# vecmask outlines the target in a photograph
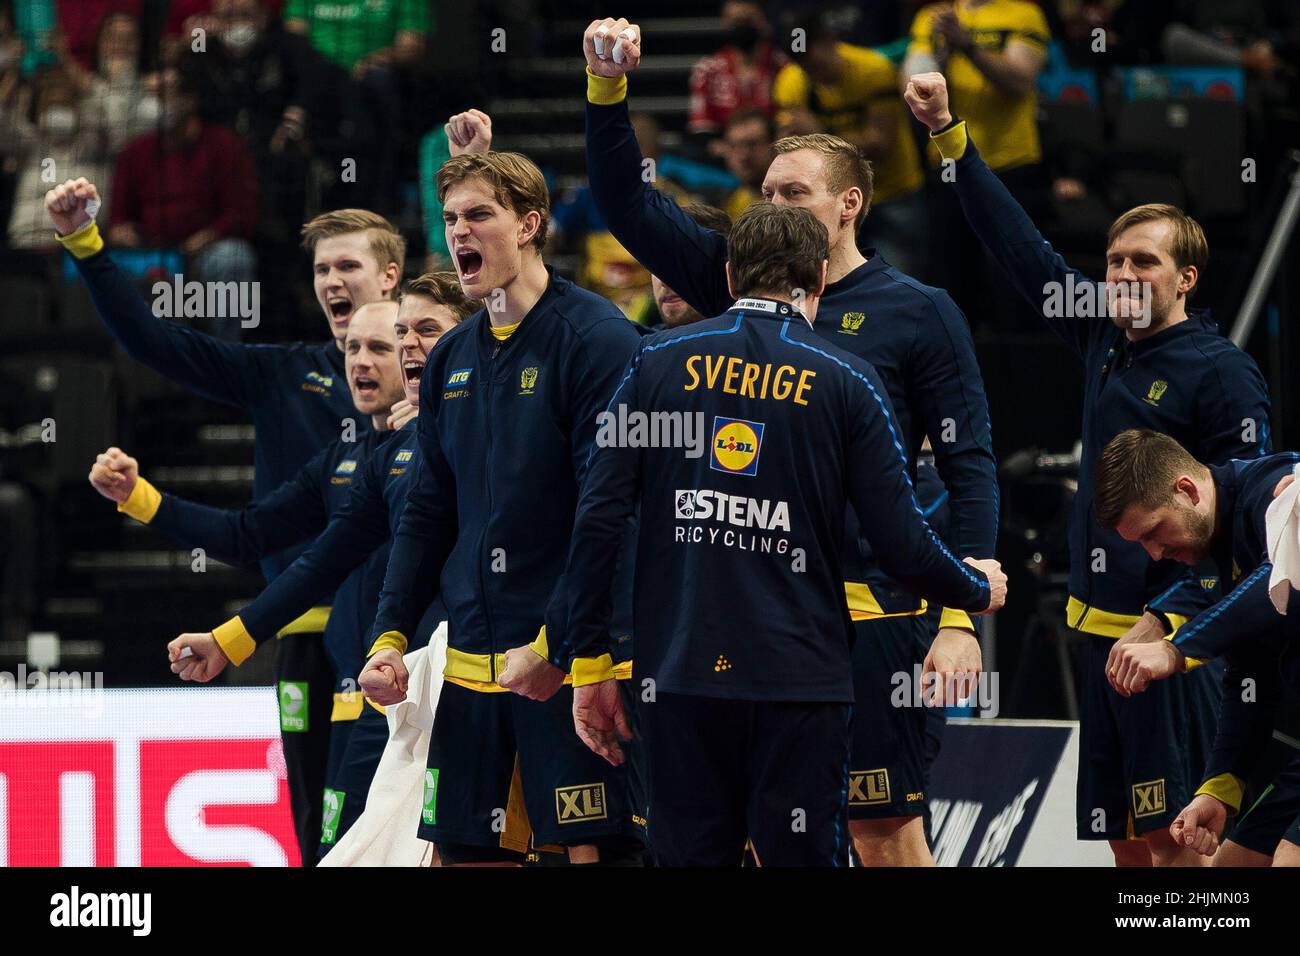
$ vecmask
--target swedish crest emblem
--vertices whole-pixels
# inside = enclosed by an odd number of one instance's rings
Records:
[[[1156,405],[1165,393],[1168,387],[1168,382],[1162,379],[1157,379],[1151,385],[1146,400],[1149,404]]]
[[[841,332],[855,335],[865,320],[865,314],[860,312],[847,312],[842,315],[841,322]]]
[[[536,367],[528,367],[522,371],[520,379],[520,394],[532,394],[537,381],[539,369]]]

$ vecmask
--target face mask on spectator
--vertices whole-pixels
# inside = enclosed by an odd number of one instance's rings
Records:
[[[254,24],[247,22],[233,24],[220,34],[220,38],[224,45],[237,55],[243,55],[255,44],[258,38],[258,30]]]
[[[77,127],[77,114],[74,109],[64,106],[55,106],[45,110],[42,117],[42,126],[48,134],[58,137],[71,135]]]
[[[158,123],[161,113],[161,105],[158,97],[151,95],[145,95],[138,100],[136,106],[136,116],[143,124],[152,125]]]

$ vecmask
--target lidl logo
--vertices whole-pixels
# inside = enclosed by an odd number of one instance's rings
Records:
[[[1168,382],[1162,379],[1157,379],[1151,384],[1145,401],[1152,405],[1157,405],[1160,400],[1167,390],[1168,386]]]
[[[526,395],[533,394],[538,377],[539,369],[536,367],[528,367],[521,372],[520,383],[520,395]]]
[[[424,824],[431,825],[436,824],[436,799],[439,775],[439,768],[427,768],[424,777],[423,795],[422,800],[421,819]]]
[[[891,799],[889,778],[887,768],[850,772],[848,801],[850,806],[869,806],[889,803]]]
[[[557,821],[561,824],[576,823],[607,819],[607,810],[605,796],[605,784],[600,783],[558,788],[555,789]]]
[[[732,474],[751,476],[756,474],[764,428],[764,424],[715,416],[710,467],[714,470]]]
[[[309,726],[308,693],[308,682],[282,681],[279,684],[279,704],[281,728],[282,732],[306,732]]]
[[[861,327],[865,320],[865,314],[860,312],[845,312],[841,318],[841,325],[840,332],[848,334],[857,334],[857,330]]]
[[[1161,779],[1132,785],[1133,807],[1133,813],[1135,818],[1157,815],[1165,812],[1166,808],[1165,795],[1165,779]]]

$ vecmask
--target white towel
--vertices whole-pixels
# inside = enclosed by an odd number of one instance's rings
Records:
[[[1300,589],[1300,464],[1294,470],[1295,479],[1269,506],[1266,513],[1266,533],[1268,557],[1273,564],[1269,579],[1269,596],[1278,613],[1285,615],[1291,588]]]
[[[427,866],[432,855],[432,844],[417,837],[423,799],[424,776],[435,710],[442,686],[446,655],[447,623],[441,623],[426,647],[404,656],[409,675],[407,699],[386,709],[390,737],[368,792],[365,810],[339,842],[320,862],[319,866]]]

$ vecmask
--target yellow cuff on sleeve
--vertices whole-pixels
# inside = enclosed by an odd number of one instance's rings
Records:
[[[940,133],[931,133],[930,138],[939,151],[943,159],[960,160],[964,154],[968,143],[968,135],[965,121],[960,121],[955,126]]]
[[[408,644],[407,638],[398,631],[387,631],[379,636],[369,650],[367,657],[372,656],[380,650],[387,648],[396,649],[400,654],[405,654]]]
[[[939,628],[958,628],[975,633],[975,628],[970,615],[963,610],[944,607],[941,612]]]
[[[578,687],[616,678],[611,655],[607,653],[595,658],[575,658],[571,671],[573,687]]]
[[[162,503],[162,494],[144,478],[138,476],[131,493],[126,501],[117,504],[117,510],[142,523],[149,524],[156,514]]]
[[[72,255],[78,259],[88,258],[103,249],[104,243],[98,229],[97,223],[93,219],[85,225],[67,236],[60,236],[56,233],[55,237]]]
[[[1208,794],[1228,806],[1235,813],[1239,812],[1244,792],[1244,781],[1233,774],[1224,773],[1208,780],[1196,791],[1196,795]]]
[[[593,73],[587,68],[587,98],[590,103],[597,105],[613,105],[623,101],[627,94],[627,80],[626,75],[615,78],[600,77]]]
[[[540,628],[538,635],[529,646],[532,650],[544,659],[549,661],[549,650],[545,625]]]
[[[250,656],[256,649],[256,643],[247,631],[240,618],[237,616],[214,629],[213,635],[217,642],[232,664],[238,666]]]

